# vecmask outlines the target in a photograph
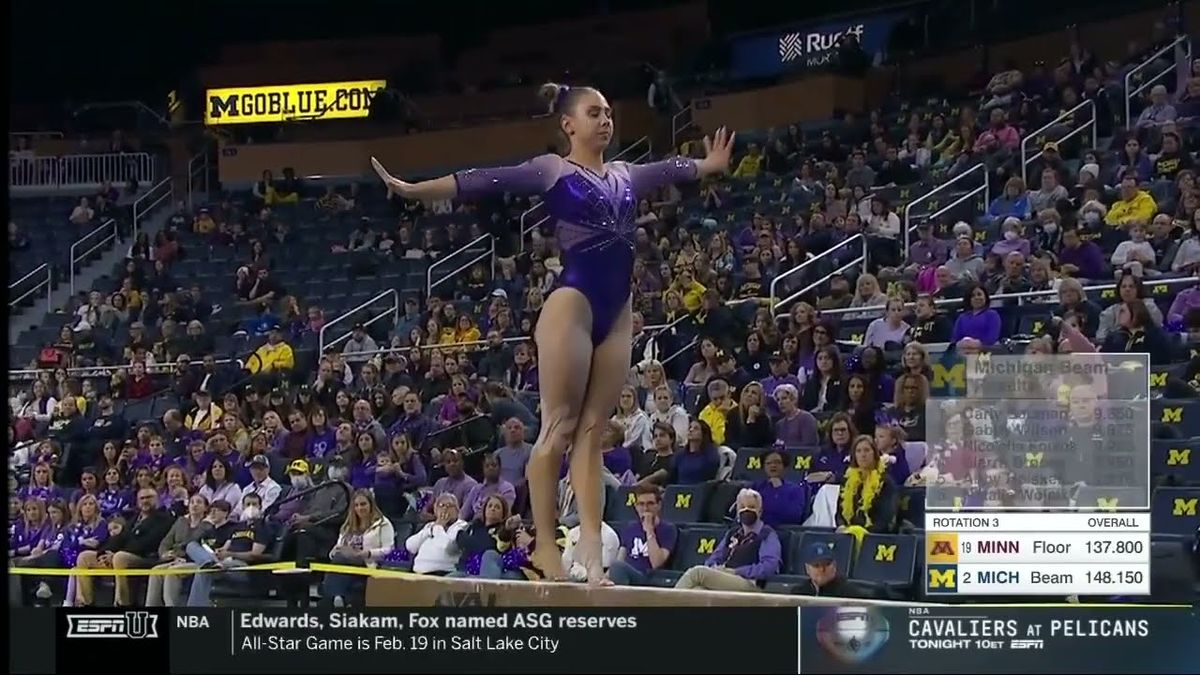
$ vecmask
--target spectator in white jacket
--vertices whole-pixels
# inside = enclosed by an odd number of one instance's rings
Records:
[[[1129,226],[1129,239],[1118,244],[1111,257],[1111,263],[1119,274],[1125,269],[1131,269],[1139,276],[1151,276],[1159,274],[1154,268],[1156,257],[1155,251],[1147,238],[1147,230],[1145,225],[1141,223],[1134,223]]]
[[[619,398],[617,409],[612,419],[622,425],[624,429],[624,438],[623,445],[631,451],[645,449],[651,447],[651,424],[649,416],[642,410],[637,401],[636,389],[632,386],[626,384],[623,388]]]
[[[433,508],[435,520],[427,524],[407,539],[406,548],[413,556],[413,572],[421,574],[445,575],[455,570],[460,554],[456,539],[458,532],[467,526],[467,523],[459,518],[460,509],[457,498],[451,492],[444,492],[438,496]]]
[[[338,540],[330,553],[330,559],[334,564],[373,567],[382,559],[392,552],[395,542],[395,531],[393,525],[381,512],[370,490],[360,489],[355,492],[351,501],[351,507],[341,528]],[[336,607],[343,607],[357,575],[350,574],[330,573],[325,576],[323,594]]]
[[[364,324],[360,323],[354,326],[350,337],[344,344],[342,351],[345,361],[349,363],[364,362],[369,360],[379,348],[375,341],[367,332]]]
[[[583,561],[577,559],[575,549],[580,537],[580,526],[577,525],[569,530],[562,555],[563,567],[573,581],[584,582],[588,581],[588,573]],[[616,559],[621,544],[619,536],[615,530],[607,523],[601,522],[601,555],[603,568],[606,572]]]
[[[654,424],[661,422],[670,426],[675,430],[676,443],[678,447],[682,447],[686,442],[689,423],[688,414],[683,407],[674,403],[672,391],[668,385],[659,385],[653,392],[654,409],[648,415],[651,431]],[[642,446],[644,450],[651,448],[652,442]]]

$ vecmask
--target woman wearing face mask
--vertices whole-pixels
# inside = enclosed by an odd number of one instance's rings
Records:
[[[351,507],[340,530],[338,540],[328,556],[334,564],[374,567],[378,561],[388,556],[394,547],[395,533],[392,523],[383,515],[369,490],[357,490],[351,500]],[[330,573],[324,578],[323,597],[328,598],[335,607],[344,607],[356,575]]]
[[[867,533],[884,533],[894,531],[899,493],[887,470],[879,450],[870,436],[860,436],[854,441],[852,465],[846,470],[839,497],[839,507],[837,513],[838,531],[849,532],[859,540]]]
[[[1031,248],[1030,241],[1022,236],[1022,228],[1021,221],[1013,216],[1004,219],[1002,226],[1002,240],[994,244],[989,254],[1003,258],[1013,252],[1019,252],[1027,258],[1030,254]]]

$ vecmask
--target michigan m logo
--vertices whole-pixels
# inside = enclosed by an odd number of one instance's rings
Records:
[[[636,494],[632,491],[628,493],[626,506],[630,507],[634,507],[636,503]]]
[[[752,470],[758,470],[762,469],[762,458],[756,455],[752,455],[747,458],[746,468]]]
[[[1151,388],[1162,388],[1166,386],[1167,378],[1167,372],[1151,372],[1149,379]]]
[[[1035,453],[1025,453],[1025,467],[1041,467],[1044,459],[1044,452],[1039,452]]]
[[[1182,407],[1164,407],[1162,411],[1161,422],[1166,423],[1182,423]]]
[[[697,553],[704,554],[712,554],[715,550],[717,539],[709,537],[704,537],[699,540],[697,547]]]
[[[1111,498],[1097,497],[1097,504],[1100,509],[1105,510],[1116,510],[1120,498],[1115,497]]]
[[[957,363],[948,369],[943,364],[937,363],[932,364],[933,380],[933,387],[943,389],[948,387],[958,390],[965,389],[966,385],[965,380],[965,364],[961,363]]]
[[[876,549],[875,558],[876,561],[887,562],[894,562],[897,548],[897,545],[893,544],[887,545],[883,544],[879,544]]]
[[[686,509],[690,508],[692,499],[692,493],[681,493],[676,495],[675,504],[675,508],[680,509]]]
[[[1174,516],[1196,516],[1197,512],[1198,498],[1192,498],[1188,499],[1184,498],[1175,498],[1173,504],[1173,508],[1172,512]]]
[[[812,455],[797,455],[795,459],[794,467],[796,470],[807,471],[811,469],[812,459]]]
[[[956,568],[950,567],[942,569],[930,567],[929,572],[929,588],[939,588],[952,589],[956,588]]]
[[[1176,466],[1189,465],[1191,448],[1181,448],[1183,449],[1170,448],[1168,452],[1166,463],[1171,466]]]

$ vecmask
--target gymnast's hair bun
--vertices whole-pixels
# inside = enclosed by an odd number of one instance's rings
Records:
[[[552,82],[548,82],[541,85],[538,90],[539,97],[546,101],[548,112],[556,112],[562,96],[568,88],[564,85]]]

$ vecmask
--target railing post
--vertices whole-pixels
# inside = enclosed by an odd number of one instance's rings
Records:
[[[1032,140],[1036,141],[1041,133],[1059,124],[1063,121],[1074,117],[1075,113],[1085,108],[1091,108],[1091,118],[1060,138],[1055,142],[1061,142],[1073,137],[1090,124],[1092,129],[1092,145],[1094,149],[1098,141],[1096,130],[1096,109],[1094,101],[1089,99],[1083,101],[1068,111],[1061,114],[1055,119],[1022,138],[1020,145],[1022,179],[1028,187],[1028,168],[1031,163],[1044,155],[1044,150],[1039,150],[1031,157],[1027,158],[1028,142]]]
[[[1125,127],[1133,127],[1132,112],[1132,99],[1174,69],[1169,69],[1150,78],[1134,89],[1130,89],[1133,76],[1153,64],[1158,58],[1180,46],[1184,47],[1183,53],[1185,60],[1190,61],[1192,54],[1192,47],[1191,42],[1187,35],[1180,35],[1168,45],[1153,54],[1126,74],[1124,78],[1124,103]]]

